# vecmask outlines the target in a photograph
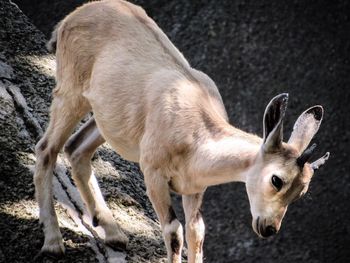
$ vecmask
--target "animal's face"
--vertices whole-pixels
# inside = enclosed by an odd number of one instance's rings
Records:
[[[314,146],[304,152],[304,150],[317,130],[322,118],[322,108],[318,106],[312,108],[302,114],[295,125],[293,133],[288,143],[282,143],[282,121],[287,102],[286,95],[282,94],[282,98],[278,96],[271,101],[265,113],[264,121],[264,143],[260,151],[246,177],[246,186],[249,199],[252,216],[253,217],[252,226],[255,232],[262,237],[267,237],[272,235],[279,231],[282,220],[287,210],[289,204],[303,196],[307,192],[310,181],[314,173],[315,163],[325,161],[328,157],[328,155],[311,164],[307,162],[311,155]],[[266,123],[266,121],[275,122],[275,123]],[[313,122],[312,126],[309,122]]]
[[[253,218],[252,227],[257,234],[263,237],[267,237],[279,231],[282,220],[287,210],[289,204],[303,196],[307,191],[313,172],[309,164],[306,164],[302,167],[298,166],[295,151],[284,149],[275,153],[268,153],[260,152],[255,162],[256,163],[250,172],[247,179],[246,186]]]

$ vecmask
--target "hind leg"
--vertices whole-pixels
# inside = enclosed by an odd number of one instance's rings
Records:
[[[105,230],[106,236],[105,240],[106,244],[116,249],[125,249],[128,241],[127,237],[123,232],[118,224],[114,221],[112,213],[107,206],[105,202],[95,177],[91,176],[92,172],[91,167],[91,158],[98,147],[105,142],[96,125],[94,118],[91,118],[88,122],[83,125],[68,141],[65,147],[65,151],[70,161],[72,168],[72,174],[75,182],[93,220],[93,225],[95,226],[100,225]]]
[[[64,254],[64,248],[62,240],[62,236],[59,229],[57,218],[54,208],[52,188],[52,181],[53,171],[56,161],[58,153],[73,130],[76,125],[80,120],[89,110],[89,105],[82,99],[76,99],[73,101],[72,97],[64,96],[56,94],[52,102],[51,106],[50,121],[47,129],[43,137],[36,146],[36,168],[34,176],[34,181],[36,193],[36,197],[39,204],[39,213],[40,221],[43,225],[43,229],[45,237],[44,244],[42,248],[42,253],[58,256]]]

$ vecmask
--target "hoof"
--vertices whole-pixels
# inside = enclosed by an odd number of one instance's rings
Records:
[[[44,245],[41,250],[41,254],[44,256],[55,259],[59,259],[63,257],[65,253],[65,249],[63,244],[62,242],[58,242],[60,243],[49,245]]]

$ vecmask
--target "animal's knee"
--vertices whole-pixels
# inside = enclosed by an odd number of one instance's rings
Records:
[[[205,225],[203,219],[203,218],[200,212],[198,211],[196,215],[188,222],[186,222],[186,225],[187,231],[193,232],[199,234],[197,235],[201,235],[204,234],[205,230]]]
[[[179,235],[178,236],[176,232],[172,233],[171,232],[170,241],[170,245],[171,249],[174,254],[178,254],[180,253],[181,245],[181,241]]]
[[[44,167],[48,167],[48,166],[53,164],[56,160],[57,154],[58,154],[58,150],[53,146],[48,144],[48,143],[47,139],[41,139],[37,144],[35,148],[36,157],[37,161],[37,168]]]
[[[42,139],[37,143],[35,147],[35,151],[36,155],[37,155],[45,151],[47,147],[48,143],[47,139],[45,138]]]

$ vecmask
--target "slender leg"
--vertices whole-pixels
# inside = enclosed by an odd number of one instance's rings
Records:
[[[183,229],[181,224],[176,217],[176,216],[171,204],[171,199],[167,180],[155,171],[151,171],[147,169],[144,171],[146,187],[147,187],[147,194],[150,199],[160,221],[161,226],[164,239],[167,251],[168,258],[168,262],[175,263],[181,263],[181,254],[183,243]]]
[[[203,245],[205,233],[205,227],[202,216],[200,212],[200,208],[202,203],[203,193],[199,194],[191,195],[183,195],[183,205],[185,214],[186,224],[186,240],[188,248],[188,263],[199,263],[203,262]]]
[[[105,202],[99,187],[95,178],[91,176],[91,158],[98,147],[105,142],[96,125],[94,118],[92,118],[82,126],[68,141],[65,147],[65,151],[69,159],[72,166],[72,172],[73,178],[93,220],[93,226],[101,225],[105,231],[106,235],[105,243],[116,249],[125,249],[128,242],[128,238],[123,232],[118,224],[114,221],[112,213],[107,206]]]
[[[79,107],[79,109],[76,108],[77,101],[75,101],[56,95],[52,103],[51,107],[50,122],[46,131],[43,137],[36,146],[36,155],[37,159],[36,164],[36,170],[34,176],[34,181],[36,192],[36,197],[39,204],[40,212],[40,221],[43,225],[43,229],[45,237],[44,244],[42,248],[42,252],[48,254],[58,256],[62,255],[64,252],[64,248],[62,240],[62,236],[60,232],[53,202],[52,183],[53,170],[55,165],[58,153],[69,136],[80,119],[86,114],[89,109],[88,105],[82,102]]]

